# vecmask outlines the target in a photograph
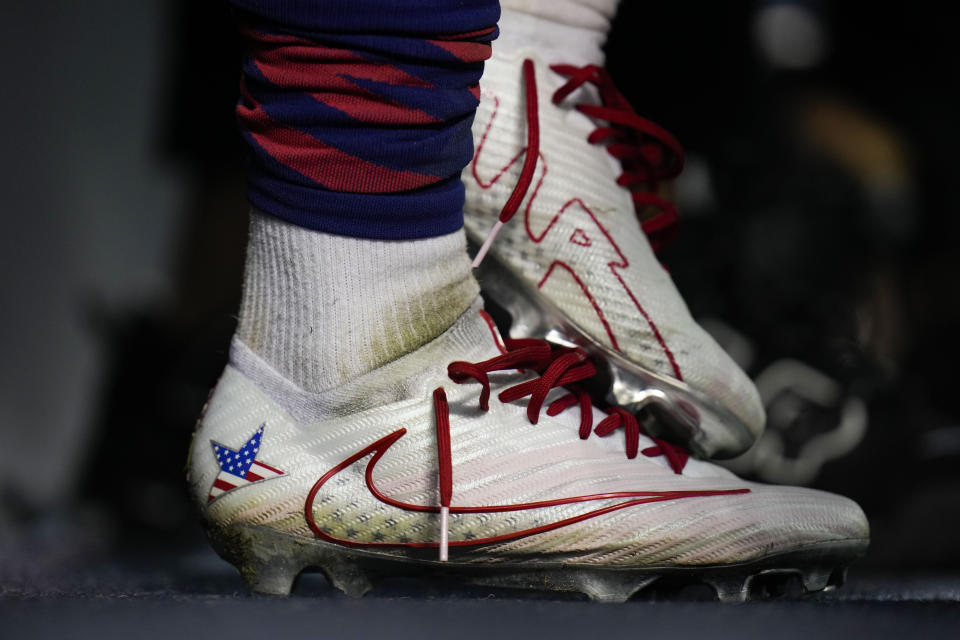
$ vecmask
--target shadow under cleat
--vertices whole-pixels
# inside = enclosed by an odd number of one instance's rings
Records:
[[[584,594],[592,601],[615,603],[623,603],[658,579],[658,575],[648,575],[629,570],[611,570],[593,569],[571,566],[560,569],[508,569],[497,571],[482,571],[472,575],[468,573],[463,576],[465,582],[484,586],[529,589],[551,592],[568,592]]]

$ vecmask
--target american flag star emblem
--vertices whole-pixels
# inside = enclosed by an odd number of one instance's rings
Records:
[[[211,488],[208,502],[231,490],[260,481],[284,475],[283,471],[258,460],[265,424],[262,424],[258,429],[246,442],[240,449],[236,450],[212,440],[211,443],[220,471]]]

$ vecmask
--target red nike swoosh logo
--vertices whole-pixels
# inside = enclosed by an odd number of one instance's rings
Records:
[[[750,489],[688,491],[636,491],[614,492],[568,497],[543,501],[491,506],[450,506],[450,514],[501,513],[539,509],[583,502],[618,499],[624,501],[575,516],[562,519],[540,526],[491,537],[466,540],[450,540],[449,547],[466,547],[510,541],[554,530],[633,506],[655,502],[704,497],[750,493]],[[406,511],[440,513],[440,506],[412,504],[393,499],[383,494],[377,487],[373,479],[373,471],[377,463],[396,442],[406,434],[406,429],[399,429],[364,448],[332,468],[317,480],[309,492],[305,501],[304,514],[309,527],[317,537],[330,542],[353,547],[388,547],[439,548],[440,542],[363,542],[335,537],[323,531],[314,519],[313,510],[314,501],[321,488],[338,473],[372,453],[365,470],[365,482],[372,495],[383,503]]]

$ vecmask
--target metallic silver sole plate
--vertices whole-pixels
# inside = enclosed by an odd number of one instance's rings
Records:
[[[702,583],[710,586],[721,602],[743,602],[752,598],[772,596],[786,590],[784,580],[797,580],[803,592],[816,592],[842,584],[847,566],[866,552],[867,540],[837,541],[777,554],[740,564],[687,567],[666,566],[634,568],[602,567],[530,558],[486,564],[451,561],[444,564],[431,557],[435,552],[407,557],[339,546],[321,540],[300,538],[260,526],[239,524],[221,528],[209,528],[207,534],[218,554],[237,568],[250,590],[255,593],[286,596],[290,594],[297,576],[303,571],[320,570],[332,585],[352,597],[361,597],[373,588],[378,581],[391,577],[435,579],[489,587],[530,589],[549,592],[579,592],[596,601],[622,603],[647,588],[654,588],[660,583],[673,585]]]
[[[738,417],[703,393],[678,380],[646,369],[596,341],[535,289],[521,280],[492,256],[487,256],[480,268],[479,277],[482,290],[511,317],[510,336],[517,338],[528,337],[544,339],[556,344],[581,347],[602,370],[599,380],[606,401],[636,414],[646,407],[651,418],[645,425],[650,434],[683,444],[696,455],[703,458],[728,458],[742,453],[754,442],[759,433],[755,432]]]

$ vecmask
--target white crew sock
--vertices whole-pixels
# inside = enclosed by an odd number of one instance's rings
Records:
[[[413,241],[381,241],[338,236],[301,228],[269,215],[252,211],[243,294],[236,336],[285,377],[309,392],[328,390],[414,350],[448,329],[476,298],[480,290],[470,270],[463,230],[444,236]]]
[[[493,46],[514,49],[532,45],[544,53],[549,62],[564,62],[574,64],[603,64],[604,58],[602,48],[620,0],[501,0],[502,13],[499,25],[501,34]]]

